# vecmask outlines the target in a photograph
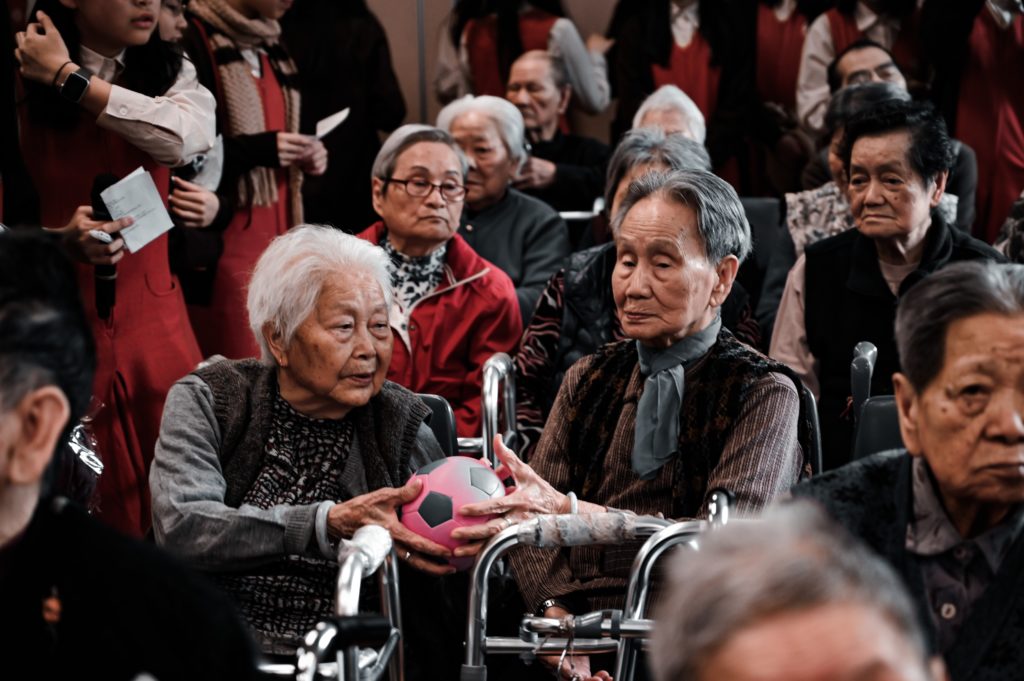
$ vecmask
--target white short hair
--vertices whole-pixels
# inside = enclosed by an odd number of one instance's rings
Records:
[[[633,128],[639,128],[645,115],[650,112],[657,111],[676,111],[688,121],[690,131],[697,142],[704,144],[706,140],[706,128],[705,119],[699,108],[689,96],[675,85],[664,85],[646,98],[637,111],[633,120]]]
[[[515,105],[503,98],[487,95],[476,96],[467,95],[450,103],[441,110],[437,118],[437,127],[450,133],[453,122],[462,115],[469,112],[477,112],[487,116],[493,120],[510,156],[516,162],[516,172],[520,171],[528,158],[525,136],[525,126],[521,113]]]
[[[290,344],[298,327],[312,314],[327,277],[334,273],[357,271],[369,274],[379,282],[389,310],[392,294],[387,257],[382,248],[357,237],[324,225],[299,225],[287,233],[274,239],[260,257],[256,265],[248,288],[247,307],[251,329],[261,350],[261,360],[271,366],[276,363],[263,331],[268,327],[281,338],[285,348]]]

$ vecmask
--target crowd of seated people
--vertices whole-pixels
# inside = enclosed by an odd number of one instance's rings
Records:
[[[1024,7],[1018,0],[803,0],[618,2],[607,35],[583,39],[560,1],[458,0],[441,28],[434,125],[406,113],[383,26],[363,2],[231,0],[16,0],[3,13],[2,137],[15,152],[0,160],[0,659],[49,679],[84,670],[104,678],[253,678],[260,663],[293,661],[307,633],[334,613],[339,543],[367,524],[389,531],[401,573],[406,679],[456,678],[465,635],[468,580],[449,561],[472,560],[497,533],[538,516],[622,512],[671,520],[707,520],[713,492],[726,489],[745,525],[720,529],[667,569],[649,661],[655,679],[898,678],[907,681],[1015,679],[1021,663],[1024,496],[1024,272],[1024,178],[1024,100],[1009,73],[1024,69]],[[484,431],[483,366],[499,352],[511,356],[516,386],[515,443],[497,436],[492,444],[506,496],[453,509],[471,522],[451,533],[457,549],[420,536],[401,523],[401,507],[421,495],[415,471],[453,455],[435,397],[448,403],[465,454]],[[512,551],[500,578],[519,610],[555,620],[622,606],[638,540],[610,545]],[[877,427],[862,416],[850,372],[855,346],[873,344],[871,395],[891,397],[894,434],[885,449],[854,460],[857,434]],[[611,657],[568,652],[527,668],[510,656],[487,661],[501,679],[548,672],[571,681],[610,680]],[[77,424],[103,464],[88,471],[65,444]],[[107,189],[125,178],[143,187],[150,210],[122,212],[140,193],[113,201]],[[616,101],[610,135],[585,120]],[[338,112],[343,122],[324,133],[317,121]]]

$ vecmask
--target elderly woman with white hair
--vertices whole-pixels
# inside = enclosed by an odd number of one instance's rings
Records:
[[[421,483],[408,481],[414,470],[444,456],[424,420],[430,411],[412,392],[385,380],[393,345],[389,323],[390,279],[386,255],[377,247],[328,227],[302,226],[274,240],[257,262],[248,293],[249,322],[262,352],[261,360],[214,360],[177,382],[169,393],[150,477],[153,500],[153,523],[156,542],[213,576],[235,599],[266,653],[289,654],[317,621],[331,614],[337,542],[367,523],[388,528],[402,561],[431,574],[447,574],[452,568],[429,559],[449,557],[450,551],[406,530],[397,519],[396,508],[416,497]]]
[[[463,184],[467,165],[462,152],[448,133],[430,126],[411,124],[397,129],[383,145],[372,167],[372,201],[381,219],[358,236],[382,247],[387,254],[393,294],[390,323],[396,340],[388,378],[416,392],[440,395],[448,400],[455,413],[459,436],[479,437],[481,425],[480,405],[483,364],[496,352],[512,352],[523,332],[515,290],[508,276],[478,254],[456,233],[468,188]]]
[[[669,84],[662,86],[644,100],[633,118],[633,129],[644,128],[659,128],[666,134],[678,133],[701,144],[705,144],[706,132],[705,119],[699,108],[691,98],[677,86]]]
[[[451,133],[469,160],[469,170],[466,177],[466,207],[459,233],[481,256],[501,268],[514,282],[524,325],[528,323],[545,284],[571,250],[568,227],[555,210],[543,202],[520,192],[510,186],[529,156],[522,115],[516,107],[504,98],[485,96],[468,96],[450,103],[438,115],[437,126]]]

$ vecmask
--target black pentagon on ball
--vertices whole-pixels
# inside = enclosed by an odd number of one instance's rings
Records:
[[[446,495],[435,492],[429,492],[420,505],[417,511],[423,520],[432,528],[436,527],[452,519],[452,499]]]
[[[416,471],[416,475],[426,475],[448,462],[448,459],[439,459],[425,465]]]
[[[492,471],[480,468],[474,468],[470,470],[470,477],[471,485],[481,491],[489,497],[491,497],[499,490],[500,482]]]

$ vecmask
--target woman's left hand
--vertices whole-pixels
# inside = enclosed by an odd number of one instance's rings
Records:
[[[20,64],[20,71],[23,77],[48,85],[54,81],[58,71],[67,63],[66,70],[76,70],[73,64],[67,64],[70,60],[69,52],[59,32],[49,17],[43,11],[37,11],[38,22],[29,23],[25,31],[15,34],[16,43],[15,56]]]
[[[568,512],[569,505],[567,496],[554,488],[513,452],[505,446],[500,435],[495,435],[494,445],[497,456],[501,463],[495,474],[503,480],[511,475],[515,484],[504,497],[466,505],[458,509],[461,514],[467,516],[500,515],[484,524],[458,528],[452,532],[451,538],[473,542],[455,549],[454,555],[459,556],[476,555],[488,539],[510,525],[540,514],[555,514]]]
[[[313,139],[304,155],[296,161],[297,164],[304,173],[316,176],[323,175],[327,168],[328,153],[322,142],[318,139]]]

